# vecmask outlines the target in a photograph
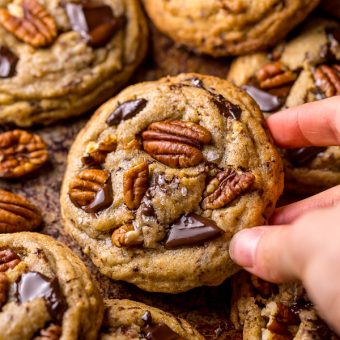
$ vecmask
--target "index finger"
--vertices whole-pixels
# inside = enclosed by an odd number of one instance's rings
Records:
[[[340,145],[340,96],[336,96],[331,98],[318,101],[291,108],[281,112],[272,115],[267,119],[267,123],[275,141],[278,146],[287,148],[292,147],[317,146],[329,146]]]

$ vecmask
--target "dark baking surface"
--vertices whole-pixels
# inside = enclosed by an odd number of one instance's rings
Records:
[[[229,320],[228,310],[230,291],[228,281],[218,287],[204,287],[195,289],[186,293],[175,295],[148,293],[140,290],[132,285],[121,282],[112,281],[99,273],[87,256],[83,254],[75,242],[64,232],[60,217],[59,195],[68,151],[78,132],[85,124],[89,117],[90,113],[82,117],[48,127],[29,129],[44,138],[48,146],[50,159],[48,163],[41,169],[34,174],[20,180],[10,181],[0,181],[0,187],[22,195],[32,201],[42,212],[44,220],[44,225],[40,232],[47,234],[66,244],[83,259],[93,275],[97,280],[104,298],[126,298],[142,302],[162,309],[184,318],[194,326],[208,339],[242,339],[241,333],[233,330]],[[152,37],[150,44],[150,52],[145,62],[136,74],[131,83],[148,80],[153,80],[166,75],[173,75],[183,72],[195,72],[214,75],[224,78],[227,72],[229,63],[228,59],[214,59],[204,56],[196,56],[180,48],[176,48],[172,42],[151,27]]]

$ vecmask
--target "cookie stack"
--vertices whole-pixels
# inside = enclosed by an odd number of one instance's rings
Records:
[[[235,232],[267,223],[284,189],[300,194],[310,194],[340,184],[340,147],[280,150],[274,145],[264,118],[282,109],[340,94],[340,48],[336,4],[325,3],[310,15],[320,0],[269,0],[257,1],[235,0],[187,1],[144,0],[142,5],[136,0],[0,0],[0,280],[0,340],[147,339],[161,340],[200,339],[336,339],[335,335],[320,318],[300,285],[272,285],[242,271],[229,257],[229,243]],[[92,118],[72,118],[90,112]],[[174,316],[153,306],[173,312]],[[128,83],[133,84],[117,94]],[[236,57],[230,65],[230,56]]]

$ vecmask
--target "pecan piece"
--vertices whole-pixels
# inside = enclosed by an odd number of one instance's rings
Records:
[[[201,149],[204,144],[209,144],[212,138],[210,133],[208,130],[201,126],[192,122],[176,120],[165,120],[167,121],[157,122],[150,124],[147,130],[142,133],[143,143],[144,150],[157,160],[171,167],[177,167],[184,168],[194,166],[200,163],[203,159],[203,155]]]
[[[40,213],[38,209],[26,199],[20,196],[4,190],[0,190],[0,233],[10,233],[24,231],[30,231],[39,227],[42,222],[42,218]]]
[[[0,272],[0,310],[6,304],[8,297],[9,286],[9,282],[6,274],[2,272]]]
[[[48,159],[48,154],[46,145],[40,136],[21,130],[13,130],[0,134],[0,177],[7,178],[17,178],[28,174],[36,170],[44,164]]]
[[[117,146],[117,141],[115,136],[110,135],[98,144],[96,143],[90,143],[87,147],[86,153],[81,159],[83,164],[88,166],[93,165],[99,165],[105,162],[106,156],[110,153],[115,151]]]
[[[112,187],[110,178],[110,174],[108,171],[99,169],[85,169],[78,174],[69,184],[69,196],[73,204],[88,213],[96,213],[109,207],[113,203]]]
[[[205,192],[205,197],[202,203],[202,209],[217,209],[221,208],[225,206],[233,200],[239,195],[244,192],[251,187],[255,179],[254,175],[248,172],[239,174],[234,170],[229,168],[228,170],[222,171],[215,176],[208,184],[207,188]]]
[[[143,198],[148,188],[148,180],[149,174],[148,165],[145,161],[124,173],[123,179],[123,183],[124,201],[127,207],[132,210],[134,209],[138,209]]]
[[[124,225],[112,232],[112,242],[115,246],[120,247],[127,247],[132,246],[139,245],[143,243],[143,236],[140,230],[135,230],[133,226],[131,225]]]
[[[13,250],[10,249],[0,250],[0,272],[4,272],[8,270],[8,269],[12,269],[18,265],[21,261],[21,260],[19,257]]]
[[[51,324],[46,328],[41,330],[38,336],[34,337],[33,340],[57,340],[61,337],[62,331],[61,327],[59,325]]]
[[[323,92],[326,97],[330,97],[340,95],[340,64],[334,64],[329,66],[324,64],[319,66],[316,70],[314,74],[316,81],[316,86]]]
[[[19,39],[29,44],[34,47],[40,47],[50,45],[55,39],[57,35],[57,29],[55,21],[42,5],[36,0],[22,0],[21,5],[13,5],[16,6],[21,6],[12,14],[10,9],[0,8],[0,24]]]
[[[256,78],[261,88],[267,90],[271,89],[285,86],[290,85],[295,81],[297,76],[293,71],[287,70],[285,66],[280,62],[272,62],[274,63],[269,63],[265,65],[259,70],[258,70],[256,74]]]

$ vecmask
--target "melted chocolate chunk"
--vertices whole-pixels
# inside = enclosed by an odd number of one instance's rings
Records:
[[[144,109],[148,101],[142,98],[139,98],[139,99],[127,101],[118,106],[111,114],[107,120],[106,123],[110,126],[119,124],[122,120],[126,120],[131,118],[135,116],[137,114]]]
[[[152,316],[150,312],[148,311],[147,311],[142,315],[141,319],[144,323],[146,325],[151,325],[152,323]]]
[[[144,337],[149,340],[185,340],[166,325],[162,323],[159,324],[152,325],[148,325],[143,329]]]
[[[4,46],[0,46],[0,78],[9,78],[14,76],[16,72],[16,66],[19,59],[18,58],[11,50]]]
[[[181,246],[192,245],[196,245],[217,237],[225,233],[218,227],[214,221],[195,214],[183,215],[177,222],[172,225],[169,233],[168,237],[165,242],[165,248],[175,248]]]
[[[336,42],[340,43],[340,28],[338,25],[337,27],[327,28],[326,31],[328,38],[328,39],[338,41]]]
[[[303,147],[305,148],[293,149],[287,150],[286,153],[287,157],[294,166],[299,167],[305,165],[309,162],[313,160],[318,154],[325,151],[327,147]]]
[[[244,85],[242,88],[253,98],[263,112],[273,112],[279,109],[282,105],[280,98],[267,92],[263,91],[256,87],[251,85]]]
[[[242,112],[241,108],[238,106],[228,101],[220,94],[215,94],[211,92],[210,92],[214,97],[214,102],[221,114],[222,115],[227,118],[231,117],[236,120],[239,120],[241,116]]]
[[[88,213],[98,213],[98,212],[107,208],[111,205],[113,201],[113,197],[111,180],[109,177],[109,179],[104,185],[97,193],[92,203],[86,206],[82,207],[83,210]]]
[[[28,272],[21,275],[19,280],[15,285],[15,295],[17,302],[22,303],[33,300],[37,298],[44,298],[46,302],[47,306],[52,317],[59,322],[61,322],[64,313],[67,307],[65,299],[62,293],[57,279],[50,279],[44,275],[40,273],[36,272]]]
[[[190,78],[192,79],[188,79],[191,81],[192,85],[198,88],[206,89],[205,88],[203,82],[203,81],[197,78]]]
[[[121,26],[122,22],[121,18],[116,18],[114,15],[111,7],[107,5],[89,2],[85,2],[81,3],[66,3],[66,11],[70,21],[73,30],[80,33],[80,34],[87,42],[90,46],[97,47],[105,46]]]

